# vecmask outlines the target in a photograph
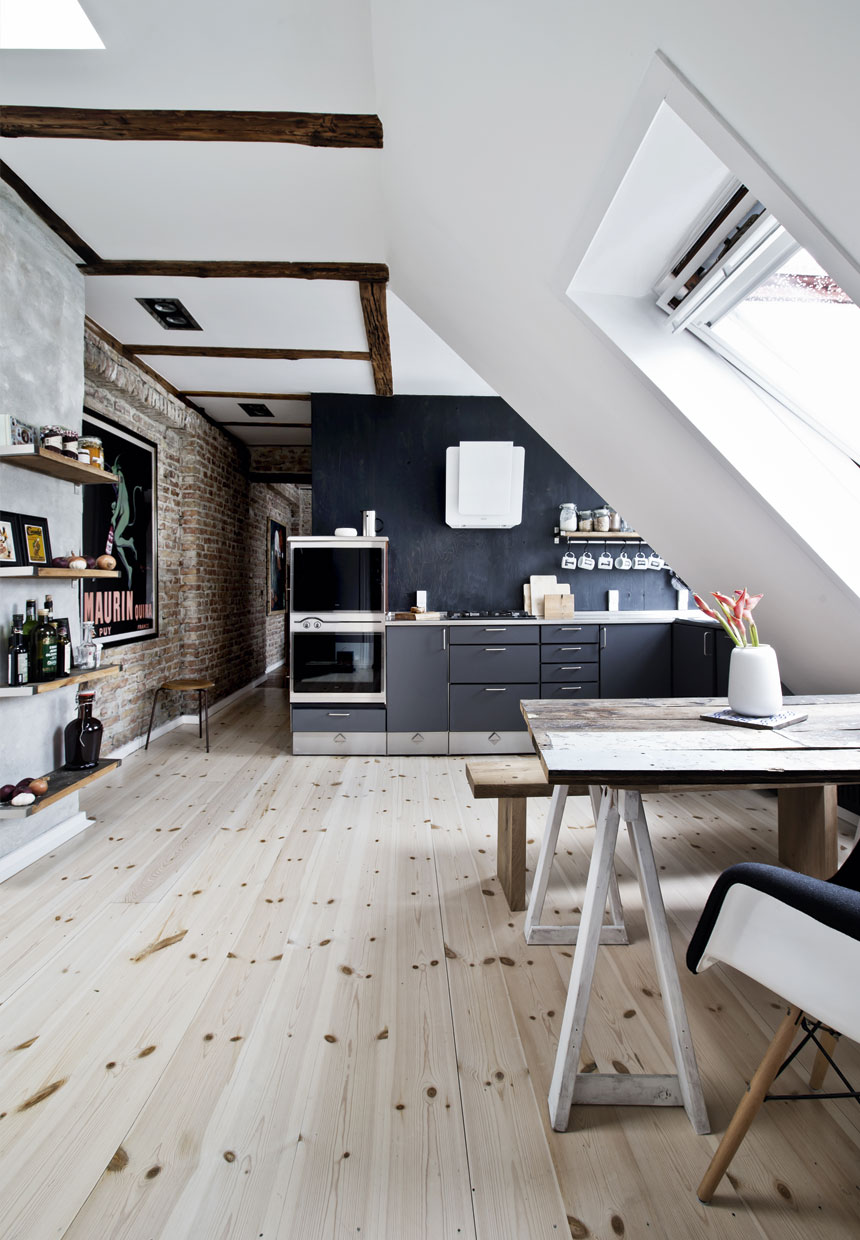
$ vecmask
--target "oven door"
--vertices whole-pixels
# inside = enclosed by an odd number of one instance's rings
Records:
[[[343,700],[352,702],[385,703],[385,680],[384,657],[385,641],[383,625],[357,625],[330,623],[309,631],[301,630],[291,632],[290,697],[292,702],[321,702]]]
[[[384,616],[387,609],[387,588],[386,565],[387,541],[342,539],[335,542],[324,541],[319,544],[303,544],[299,539],[291,547],[291,610],[294,614],[331,613]]]

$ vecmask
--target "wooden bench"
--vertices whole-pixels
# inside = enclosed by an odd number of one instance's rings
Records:
[[[466,765],[467,780],[476,799],[498,798],[497,870],[500,883],[512,912],[526,909],[525,891],[526,865],[526,821],[527,799],[531,797],[549,798],[553,792],[538,756],[471,759]],[[568,795],[589,795],[588,786],[570,786]]]

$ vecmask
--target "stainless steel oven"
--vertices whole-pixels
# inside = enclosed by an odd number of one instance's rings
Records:
[[[385,703],[385,634],[383,622],[326,620],[319,617],[303,617],[291,621],[290,699],[294,703],[345,701],[356,703]]]
[[[296,537],[290,539],[290,698],[293,703],[345,702],[385,703],[385,638],[384,623],[387,606],[387,538]]]

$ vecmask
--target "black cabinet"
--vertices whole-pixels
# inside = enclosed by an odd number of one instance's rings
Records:
[[[521,700],[537,699],[540,694],[540,684],[536,681],[529,683],[513,683],[505,685],[452,684],[450,691],[450,724],[452,733],[469,733],[488,734],[525,732],[526,726],[520,707]],[[529,749],[527,736],[523,749]],[[484,753],[488,750],[481,749],[475,751]]]
[[[388,725],[389,732],[446,732],[448,728],[448,630],[444,627],[415,621],[413,627],[388,627],[387,632],[387,665],[386,669]]]
[[[497,683],[536,682],[539,676],[539,645],[505,644],[480,645],[453,645],[450,654],[450,679],[452,684],[461,683],[493,684]]]
[[[600,648],[600,697],[605,698],[644,697],[669,697],[672,691],[672,649],[670,624],[636,624],[601,625]]]
[[[729,659],[733,644],[727,634],[720,628],[698,622],[676,621],[672,627],[672,692],[674,696],[686,697],[709,696],[725,697],[727,693]]]

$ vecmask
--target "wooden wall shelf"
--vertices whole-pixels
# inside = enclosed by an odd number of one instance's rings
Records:
[[[0,577],[28,577],[73,579],[88,578],[118,578],[121,570],[101,570],[95,569],[75,570],[57,567],[23,566],[14,566],[10,567],[2,566],[0,570]]]
[[[49,790],[29,805],[16,807],[7,804],[0,806],[0,820],[26,818],[65,797],[80,790],[85,786],[118,768],[121,764],[121,759],[102,759],[94,769],[82,771],[68,771],[60,768],[45,776],[49,782]]]
[[[559,543],[562,538],[568,541],[577,541],[603,544],[609,542],[639,544],[645,544],[643,536],[632,530],[599,532],[593,531],[579,531],[573,532],[561,531],[557,526],[554,531],[554,542]]]
[[[121,663],[94,669],[80,669],[71,673],[67,676],[44,682],[29,682],[20,686],[0,686],[0,698],[11,697],[22,697],[40,694],[84,682],[103,679],[117,675],[122,669]]]
[[[118,476],[98,467],[73,460],[55,451],[33,445],[13,445],[0,447],[0,462],[48,475],[79,484],[86,483],[114,483],[118,481]]]

